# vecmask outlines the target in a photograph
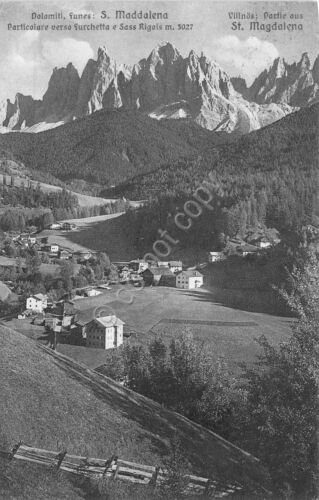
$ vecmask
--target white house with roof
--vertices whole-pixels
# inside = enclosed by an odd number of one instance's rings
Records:
[[[122,321],[114,315],[108,315],[110,316],[99,317],[92,319],[86,326],[86,343],[87,347],[105,349],[116,348],[123,344],[123,328],[124,322]]]
[[[211,251],[208,256],[208,262],[211,263],[218,262],[226,259],[226,257],[224,253],[223,252]]]
[[[55,243],[53,243],[49,245],[49,249],[50,253],[58,254],[59,250],[59,245]]]
[[[26,303],[26,308],[27,310],[31,310],[36,312],[41,313],[47,308],[48,296],[41,293],[33,295],[27,298]]]
[[[177,274],[176,279],[176,286],[177,288],[186,289],[192,289],[201,287],[203,284],[203,276],[199,271],[195,270],[185,270]]]
[[[265,238],[263,238],[259,240],[254,244],[259,248],[261,249],[270,248],[272,245],[272,243],[268,240]]]

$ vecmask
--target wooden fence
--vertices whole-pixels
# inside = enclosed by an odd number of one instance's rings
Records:
[[[50,451],[29,446],[20,442],[14,447],[9,455],[11,459],[17,459],[48,466],[55,469],[96,479],[106,478],[122,480],[143,485],[149,485],[154,487],[162,485],[167,480],[168,474],[163,468],[139,464],[132,462],[122,460],[115,456],[108,459],[102,459],[83,457],[69,454],[65,451],[61,452]],[[237,485],[230,485],[222,484],[218,481],[192,475],[185,475],[185,494],[208,494],[215,498],[224,498],[242,490],[241,486]]]

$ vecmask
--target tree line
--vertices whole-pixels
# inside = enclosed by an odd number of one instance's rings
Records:
[[[76,218],[82,218],[100,215],[104,215],[121,212],[127,210],[127,203],[121,199],[105,203],[104,205],[80,206],[77,196],[65,189],[54,192],[43,192],[39,185],[36,189],[30,188],[20,188],[0,186],[0,192],[1,204],[5,209],[0,217],[0,228],[4,231],[24,231],[29,227],[34,226],[38,229],[43,229],[57,220]]]
[[[305,263],[294,269],[288,277],[286,290],[280,290],[280,295],[284,297],[291,310],[299,319],[294,323],[291,337],[276,348],[264,336],[259,339],[260,353],[254,367],[242,366],[242,377],[238,382],[230,372],[224,362],[211,359],[204,347],[195,342],[190,332],[185,332],[180,336],[171,340],[169,344],[159,337],[155,337],[148,345],[129,344],[120,350],[113,351],[108,362],[100,371],[118,380],[124,379],[128,387],[205,426],[258,457],[269,470],[273,483],[275,498],[304,500],[318,498],[318,425],[319,403],[318,397],[319,383],[318,373],[319,321],[318,311],[319,299],[319,257],[311,253]]]

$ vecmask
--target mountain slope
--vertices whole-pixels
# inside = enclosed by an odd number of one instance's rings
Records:
[[[208,130],[245,133],[257,129],[281,118],[293,110],[285,103],[274,104],[270,107],[266,104],[262,105],[250,103],[234,90],[231,79],[216,62],[211,60],[202,53],[199,57],[192,49],[187,57],[183,58],[177,49],[170,43],[164,42],[157,45],[147,58],[141,60],[131,68],[121,65],[111,58],[104,46],[99,48],[96,61],[92,59],[88,61],[80,78],[71,62],[66,68],[54,69],[48,88],[41,101],[36,101],[31,96],[17,95],[13,104],[8,100],[0,103],[0,131],[17,130],[36,132],[57,126],[77,118],[82,117],[102,109],[114,109],[139,110],[157,119],[168,118],[172,119],[189,118]]]
[[[248,494],[269,485],[264,471],[258,460],[215,434],[177,414],[166,410],[159,405],[135,393],[96,373],[84,368],[68,359],[49,350],[45,350],[20,334],[1,325],[0,329],[1,349],[0,375],[1,379],[1,433],[7,437],[8,442],[16,442],[20,439],[27,443],[49,449],[64,447],[71,453],[87,456],[104,457],[115,453],[121,457],[140,463],[156,464],[167,451],[170,441],[175,433],[181,440],[185,454],[194,472],[223,481],[240,483]]]
[[[318,139],[319,103],[310,107],[300,110],[265,128],[240,137],[230,143],[217,146],[213,144],[204,151],[200,159],[193,161],[187,161],[181,160],[149,174],[142,175],[119,187],[118,190],[129,197],[139,199],[163,194],[169,192],[178,192],[191,193],[199,183],[208,179],[209,172],[213,170],[220,176],[233,182],[237,179],[239,186],[245,176],[267,175],[273,173],[282,178],[275,187],[277,192],[280,187],[281,182],[289,182],[287,175],[287,170],[289,166],[306,181],[312,174],[313,189],[317,188],[315,181],[318,170]]]
[[[158,122],[137,111],[106,111],[102,110],[52,130],[36,134],[0,134],[0,148],[9,151],[29,168],[50,173],[64,181],[76,178],[111,186],[136,175],[154,170],[160,166],[182,158],[196,157],[207,144],[217,144],[230,139],[227,134],[208,132],[194,123],[176,122]]]

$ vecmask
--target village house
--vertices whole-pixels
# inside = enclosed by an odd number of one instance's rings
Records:
[[[82,338],[85,339],[87,338],[87,328],[88,324],[92,322],[92,321],[95,317],[95,307],[88,307],[88,308],[81,310],[79,310],[75,311],[74,322],[77,327],[78,327]]]
[[[256,246],[246,243],[245,244],[237,247],[236,249],[238,254],[243,256],[244,257],[251,255],[257,254],[258,250],[258,249]]]
[[[22,246],[27,247],[31,247],[37,243],[37,241],[36,237],[32,236],[31,235],[27,233],[28,234],[20,234],[18,238],[15,238],[15,243],[17,243]]]
[[[162,274],[159,281],[159,286],[164,286],[175,287],[176,285],[176,275],[169,270],[171,269],[168,269],[168,272]]]
[[[165,267],[158,267],[154,266],[147,269],[140,274],[143,276],[143,279],[146,286],[155,285],[159,285],[161,280],[162,276],[173,276],[173,274],[169,268]]]
[[[47,303],[48,299],[47,295],[45,295],[41,293],[33,295],[27,298],[26,303],[26,309],[29,310],[36,312],[41,313],[47,308]]]
[[[76,229],[76,225],[68,222],[65,222],[61,224],[61,229],[64,230],[74,230]]]
[[[88,297],[92,297],[100,295],[103,292],[94,288],[90,288],[86,290],[85,289],[84,295]]]
[[[141,259],[136,259],[129,262],[128,267],[135,272],[140,273],[141,273],[146,270],[149,266],[147,262],[145,260]]]
[[[108,316],[95,318],[87,324],[86,333],[86,343],[87,347],[91,347],[105,349],[116,348],[123,344],[123,328],[124,322],[122,321],[114,315],[110,315]]]
[[[49,225],[48,228],[48,229],[53,230],[61,229],[61,224],[59,223],[53,223]]]
[[[59,256],[61,260],[66,260],[71,259],[73,255],[72,252],[69,251],[65,249],[64,249],[60,251],[60,255]]]
[[[59,245],[54,243],[55,244],[50,244],[49,247],[49,252],[53,254],[58,254],[59,252]]]
[[[203,284],[203,276],[199,271],[195,270],[188,270],[184,271],[181,271],[176,277],[176,286],[177,288],[186,289],[192,289],[201,287]]]
[[[52,256],[57,257],[59,254],[59,245],[55,243],[51,244],[46,244],[41,246],[41,251],[49,253]]]
[[[128,267],[127,266],[123,266],[125,267],[122,267],[119,273],[119,277],[122,282],[127,282],[130,278],[131,273]]]
[[[224,253],[223,252],[211,251],[208,256],[208,262],[211,263],[218,262],[226,259],[226,257]]]
[[[258,240],[255,242],[254,243],[258,248],[263,249],[270,248],[272,245],[272,243],[268,240],[265,238],[260,238],[262,239]]]
[[[77,259],[77,263],[85,263],[90,260],[93,256],[92,252],[88,251],[76,251],[78,252],[74,252],[74,256],[75,255]]]
[[[183,267],[183,265],[181,261],[169,261],[169,267],[172,272],[175,273],[182,271]]]

